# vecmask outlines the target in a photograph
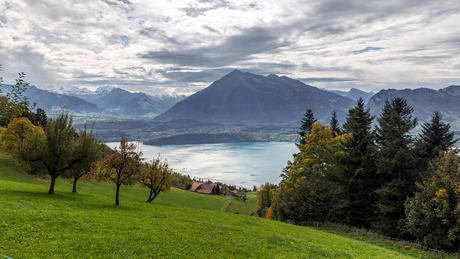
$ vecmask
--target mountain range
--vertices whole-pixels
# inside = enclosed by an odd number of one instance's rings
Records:
[[[33,85],[29,85],[24,93],[31,104],[36,103],[38,108],[44,109],[47,114],[55,114],[64,108],[74,113],[85,114],[91,113],[97,117],[130,117],[128,118],[143,117],[152,118],[164,112],[177,102],[183,100],[186,96],[172,95],[166,95],[152,96],[141,92],[133,93],[127,91],[120,88],[106,88],[108,87],[99,88],[94,92],[77,88],[66,89],[65,93],[58,93],[38,88]],[[2,85],[6,92],[12,85]]]
[[[444,116],[445,120],[455,125],[460,124],[460,85],[454,85],[438,90],[424,88],[399,90],[393,89],[382,90],[377,93],[367,92],[353,88],[349,92],[339,91],[330,91],[314,87],[284,76],[271,75],[265,76],[235,70],[205,88],[188,97],[176,95],[148,95],[141,92],[133,93],[119,88],[101,87],[94,91],[77,88],[53,88],[54,92],[38,88],[32,85],[28,86],[28,90],[24,93],[31,103],[37,103],[37,107],[44,109],[47,114],[55,114],[65,107],[70,111],[81,114],[89,114],[93,117],[102,118],[117,118],[144,119],[153,118],[153,124],[164,130],[168,127],[178,128],[172,125],[190,126],[211,127],[208,125],[254,125],[259,124],[267,126],[272,125],[278,127],[297,128],[307,109],[312,109],[316,118],[322,122],[328,124],[334,110],[337,114],[340,122],[344,121],[349,110],[356,102],[357,98],[363,98],[373,115],[379,116],[386,100],[390,100],[396,97],[403,97],[414,109],[413,116],[418,118],[422,122],[429,119],[434,111],[440,111]],[[8,91],[9,85],[2,85],[3,92]]]
[[[391,100],[397,97],[404,98],[408,104],[414,108],[413,117],[417,117],[420,123],[430,119],[434,111],[439,111],[443,114],[443,119],[448,122],[460,122],[460,85],[453,85],[448,87],[436,90],[426,88],[410,89],[398,90],[394,89],[382,90],[377,93],[368,101],[367,106],[373,115],[379,115],[381,112],[386,100]]]

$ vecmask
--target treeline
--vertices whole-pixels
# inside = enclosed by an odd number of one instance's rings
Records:
[[[460,160],[453,146],[457,141],[450,129],[450,125],[442,121],[442,116],[438,111],[434,112],[430,120],[421,124],[421,131],[416,137],[410,132],[417,126],[417,119],[412,117],[413,108],[402,98],[396,98],[390,101],[386,101],[381,114],[373,127],[375,117],[371,115],[361,98],[348,112],[346,121],[340,127],[334,113],[329,127],[317,122],[311,109],[306,112],[299,134],[301,138],[298,147],[299,151],[283,170],[282,181],[277,185],[267,183],[259,188],[257,210],[258,216],[299,224],[315,222],[331,222],[369,229],[387,236],[422,242],[429,247],[451,251],[458,251],[460,244]]]

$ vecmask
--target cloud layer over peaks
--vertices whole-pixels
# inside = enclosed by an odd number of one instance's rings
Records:
[[[60,0],[0,0],[0,63],[2,67],[0,74],[6,83],[14,82],[18,72],[25,72],[27,81],[38,86],[58,85],[94,88],[107,85],[134,91],[192,93],[207,86],[235,68],[257,74],[278,74],[300,79],[312,85],[332,89],[346,89],[354,87],[369,91],[377,91],[383,88],[445,87],[452,84],[460,84],[460,4],[457,0],[433,1],[386,0],[377,2],[358,0],[325,0],[321,1],[299,0],[276,1],[272,0],[184,0],[162,1],[128,0]]]

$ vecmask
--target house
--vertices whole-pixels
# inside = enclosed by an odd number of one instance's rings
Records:
[[[190,189],[190,191],[192,191],[204,194],[217,194],[216,188],[217,190],[217,184],[216,184],[211,181],[208,181],[204,183],[196,182],[193,183]]]

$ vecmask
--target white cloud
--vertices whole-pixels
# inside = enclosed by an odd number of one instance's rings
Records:
[[[26,72],[28,81],[39,86],[56,85],[71,85],[92,88],[103,85],[122,86],[129,90],[164,91],[190,94],[208,85],[235,68],[258,74],[275,73],[305,80],[318,87],[340,89],[354,87],[375,91],[384,88],[428,87],[437,88],[459,83],[460,51],[458,47],[460,39],[460,5],[455,0],[437,1],[396,1],[330,0],[314,1],[296,0],[284,1],[264,0],[174,0],[170,1],[116,0],[53,1],[49,0],[0,0],[0,62],[5,83],[13,81],[18,72]]]

